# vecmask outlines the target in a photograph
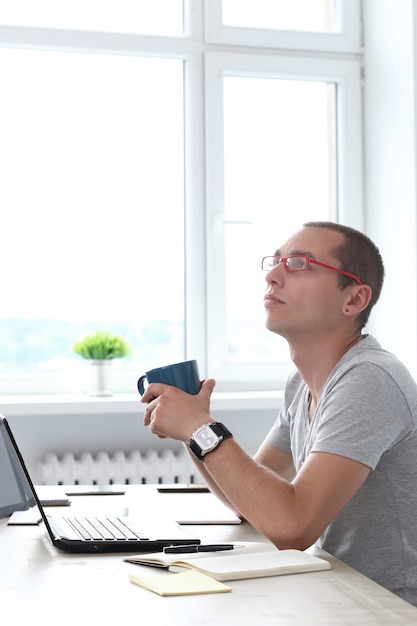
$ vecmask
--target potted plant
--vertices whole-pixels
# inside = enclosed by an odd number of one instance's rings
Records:
[[[89,361],[89,380],[88,395],[97,396],[107,396],[112,395],[111,386],[112,360],[116,358],[122,358],[128,356],[131,351],[129,344],[123,338],[118,335],[113,335],[106,331],[97,331],[94,335],[89,335],[74,343],[73,348],[74,352],[83,358]]]

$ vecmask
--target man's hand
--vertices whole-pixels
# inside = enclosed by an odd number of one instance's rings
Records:
[[[210,415],[210,398],[215,385],[215,379],[207,379],[202,385],[200,392],[195,395],[190,395],[175,387],[159,383],[150,383],[141,399],[142,403],[147,403],[144,419],[144,425],[149,427],[152,433],[161,438],[167,437],[185,442],[189,441],[194,430],[201,425],[215,421]]]

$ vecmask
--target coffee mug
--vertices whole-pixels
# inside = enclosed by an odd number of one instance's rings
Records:
[[[191,361],[182,362],[155,368],[148,371],[140,377],[137,384],[140,395],[143,395],[145,391],[145,379],[149,383],[147,384],[156,382],[174,386],[190,394],[195,395],[200,391],[201,383],[199,376],[198,365],[196,360],[189,360]]]

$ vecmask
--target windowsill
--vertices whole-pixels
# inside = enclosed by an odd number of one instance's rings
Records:
[[[0,410],[6,417],[11,416],[44,415],[88,414],[131,413],[137,414],[143,412],[143,407],[137,394],[116,394],[110,397],[89,397],[85,395],[52,395],[0,396]],[[278,410],[282,400],[282,392],[276,391],[253,391],[251,392],[222,392],[213,394],[211,405],[212,410],[226,411],[253,410]]]

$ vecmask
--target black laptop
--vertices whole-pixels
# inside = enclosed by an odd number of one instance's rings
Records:
[[[142,525],[139,520],[122,516],[118,517],[101,515],[97,517],[91,516],[55,516],[46,515],[37,495],[31,479],[6,418],[0,415],[0,517],[7,517],[17,511],[31,511],[43,519],[50,538],[54,546],[67,552],[79,553],[118,552],[142,552],[161,551],[165,546],[199,544],[200,540],[193,536],[174,521],[164,521],[155,525],[148,520]]]

